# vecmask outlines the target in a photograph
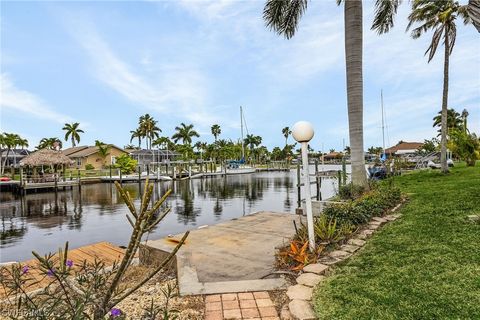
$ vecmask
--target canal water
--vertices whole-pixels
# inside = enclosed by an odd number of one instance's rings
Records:
[[[100,241],[108,241],[118,245],[126,245],[132,230],[125,216],[129,211],[112,183],[99,183],[89,185],[83,185],[80,192],[75,188],[71,190],[55,192],[30,193],[23,197],[17,196],[7,192],[0,193],[0,262],[28,260],[32,258],[31,251],[36,251],[41,254],[55,251],[68,240],[71,249]],[[260,211],[286,212],[293,213],[297,207],[296,170],[288,172],[268,172],[178,181],[155,182],[154,198],[158,199],[169,189],[173,190],[172,194],[165,203],[172,210],[163,221],[148,235],[149,239],[155,239],[197,228],[203,225],[212,225],[222,221],[229,220]],[[333,195],[336,188],[336,180],[323,180],[321,192],[324,199]],[[123,184],[139,207],[141,193],[138,183]],[[325,169],[338,169],[338,166],[329,166]]]

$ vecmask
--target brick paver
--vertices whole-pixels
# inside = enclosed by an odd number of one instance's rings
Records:
[[[255,292],[237,293],[210,295],[205,296],[205,320],[224,320],[237,319],[260,320],[281,320],[267,291]]]

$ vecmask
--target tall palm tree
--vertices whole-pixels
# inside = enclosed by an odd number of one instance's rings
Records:
[[[211,128],[211,132],[214,137],[216,143],[218,137],[221,133],[221,129],[220,125],[216,124],[213,124]]]
[[[448,97],[449,71],[449,58],[452,53],[455,44],[456,36],[456,22],[457,17],[463,18],[465,24],[469,22],[469,17],[467,7],[459,5],[457,1],[449,0],[436,1],[434,0],[414,0],[412,4],[412,11],[409,16],[409,23],[406,30],[409,30],[415,23],[420,25],[413,29],[411,35],[415,40],[425,33],[430,30],[434,30],[431,42],[425,53],[428,54],[428,63],[432,60],[440,43],[443,42],[444,48],[444,71],[441,123],[441,168],[444,173],[448,172],[447,157],[447,119]]]
[[[447,110],[447,138],[452,130],[461,129],[463,130],[463,120],[460,114],[452,108],[451,108]],[[442,111],[439,111],[437,115],[433,118],[433,127],[440,127],[439,131],[439,135],[441,135],[441,127],[442,115]]]
[[[84,133],[84,131],[80,129],[79,128],[79,124],[80,123],[76,122],[71,124],[66,123],[62,129],[62,130],[66,131],[65,136],[65,141],[68,141],[69,137],[71,138],[72,146],[73,147],[77,146],[76,145],[76,141],[78,144],[80,141],[80,137],[79,133]]]
[[[347,93],[347,97],[349,128],[350,145],[352,150],[351,156],[352,172],[352,182],[357,185],[368,187],[365,165],[363,145],[363,86],[362,63],[362,44],[363,40],[362,27],[362,0],[349,0],[344,2],[345,43],[346,63]],[[307,8],[308,0],[287,0],[283,1],[273,0],[267,0],[264,9],[263,16],[267,26],[279,34],[285,36],[288,40],[294,35],[298,28],[300,19]],[[337,0],[338,5],[343,1]]]
[[[468,111],[466,110],[468,109],[464,109],[462,112],[461,116],[463,124],[463,129],[465,133],[468,132],[467,123],[467,119],[469,115]]]
[[[157,122],[153,117],[148,114],[145,114],[139,118],[139,127],[141,130],[143,135],[147,140],[147,149],[151,149],[152,145],[152,142],[154,139],[159,137],[159,133],[163,131],[157,126]]]
[[[285,145],[289,144],[288,143],[288,138],[291,133],[292,133],[288,126],[282,129],[282,133],[285,138]]]
[[[130,140],[130,144],[134,139],[138,139],[138,147],[140,150],[141,146],[141,142],[143,137],[144,137],[142,129],[140,127],[138,128],[130,131],[131,136]]]
[[[184,145],[191,145],[193,136],[194,137],[199,137],[200,135],[193,128],[193,124],[187,125],[185,123],[181,123],[180,126],[175,127],[176,132],[172,137],[172,138],[176,144],[180,139]]]

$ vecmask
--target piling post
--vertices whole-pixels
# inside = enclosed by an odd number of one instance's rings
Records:
[[[22,188],[23,184],[23,169],[24,168],[20,167],[20,185]]]
[[[110,166],[109,169],[110,183],[114,182],[112,180],[112,166]]]
[[[342,173],[340,170],[337,172],[338,182],[338,187],[340,191],[340,187],[342,186]]]
[[[320,180],[319,176],[318,163],[318,159],[315,159],[315,173],[316,191],[316,200],[319,201],[320,199],[320,185],[319,180]]]
[[[119,173],[119,176],[120,184],[122,184],[122,172],[120,168],[118,169]]]
[[[301,164],[297,163],[297,207],[300,208],[301,206],[301,180],[300,169],[300,165]]]
[[[343,185],[346,185],[347,176],[346,171],[346,161],[344,156],[342,159],[342,175]]]

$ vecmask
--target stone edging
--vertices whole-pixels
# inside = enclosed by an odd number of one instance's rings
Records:
[[[316,285],[326,277],[325,273],[331,266],[348,258],[354,254],[358,250],[365,245],[366,241],[379,227],[388,222],[393,221],[402,215],[394,214],[406,200],[402,200],[397,206],[391,209],[388,215],[381,217],[373,217],[367,225],[365,229],[349,240],[337,250],[330,252],[328,256],[323,257],[315,264],[308,265],[303,268],[303,272],[296,280],[297,284],[289,287],[286,293],[290,300],[288,307],[291,319],[310,320],[316,319],[311,303],[313,290]],[[288,315],[287,317],[281,319],[288,319]]]

